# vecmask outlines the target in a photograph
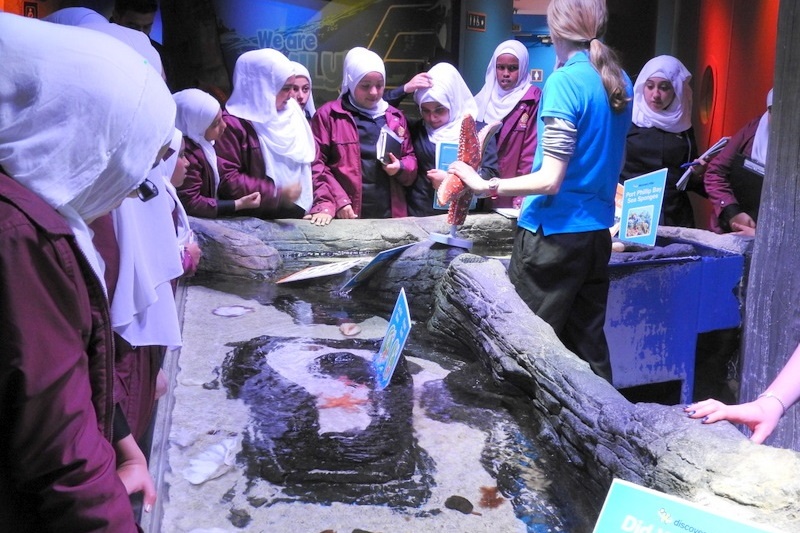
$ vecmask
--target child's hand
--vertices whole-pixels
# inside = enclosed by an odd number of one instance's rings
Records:
[[[412,93],[418,89],[422,89],[429,88],[433,86],[433,82],[431,77],[427,72],[423,72],[416,75],[404,85],[404,93]]]
[[[310,220],[311,223],[318,226],[322,226],[330,224],[333,218],[330,214],[322,212],[318,212],[310,215],[305,215],[304,219]]]
[[[393,154],[389,153],[391,159],[391,163],[387,164],[384,164],[384,169],[386,173],[390,176],[394,176],[399,172],[401,168],[401,164],[399,159]]]
[[[354,219],[358,218],[353,209],[352,205],[348,204],[337,211],[337,218],[342,219]]]
[[[199,265],[200,259],[202,255],[202,250],[196,242],[188,242],[184,247],[185,253],[188,253],[192,259],[192,263],[195,267]]]
[[[258,208],[260,204],[261,200],[260,192],[257,191],[244,196],[243,196],[235,201],[235,210],[238,211],[244,209],[251,209]]]
[[[437,190],[446,177],[448,172],[438,169],[432,169],[427,172],[426,177],[430,182],[434,190]]]
[[[149,472],[145,457],[135,440],[132,433],[116,442],[114,446],[117,456],[117,473],[124,485],[129,495],[143,491],[144,512],[150,512],[157,497],[154,482]]]
[[[280,203],[283,205],[290,205],[296,201],[300,196],[302,189],[301,183],[292,183],[280,189]]]

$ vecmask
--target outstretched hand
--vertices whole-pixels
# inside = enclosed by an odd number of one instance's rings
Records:
[[[763,397],[751,402],[735,405],[728,405],[713,399],[706,400],[689,405],[684,410],[690,418],[701,419],[704,424],[710,424],[723,420],[727,420],[735,424],[745,424],[752,432],[750,440],[759,444],[763,443],[774,430],[783,413],[781,405],[772,398]]]
[[[447,176],[447,172],[439,169],[431,169],[427,171],[426,176],[434,190],[437,190]]]
[[[452,173],[459,177],[464,183],[468,187],[475,193],[479,195],[488,191],[488,183],[480,177],[480,175],[468,164],[462,161],[454,161],[448,168],[448,172]]]

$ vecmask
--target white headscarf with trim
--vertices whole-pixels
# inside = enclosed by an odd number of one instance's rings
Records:
[[[773,89],[769,90],[766,100],[768,111],[763,114],[757,127],[751,153],[751,158],[762,164],[766,164],[766,160],[768,151],[769,131],[769,119],[770,113],[769,108],[771,108],[773,101]]]
[[[142,57],[120,42],[103,34],[82,28],[58,25],[0,12],[0,52],[3,74],[0,78],[0,164],[11,177],[36,194],[65,217],[76,236],[79,245],[102,283],[103,264],[92,242],[92,234],[86,223],[108,212],[129,195],[146,177],[158,153],[173,129],[175,105],[164,82]]]
[[[213,173],[214,183],[213,189],[215,196],[219,184],[220,178],[217,166],[217,158],[214,146],[214,141],[208,141],[205,137],[205,133],[220,111],[220,104],[213,96],[199,89],[191,88],[174,93],[173,97],[177,105],[176,126],[182,133],[200,146]]]
[[[662,55],[649,60],[643,67],[638,76],[634,86],[632,122],[638,126],[647,128],[654,127],[672,133],[681,133],[691,128],[692,100],[692,91],[689,83],[692,76],[683,64],[676,58],[666,55]],[[654,77],[668,79],[672,85],[675,93],[673,100],[664,110],[655,111],[646,103],[644,95],[644,87],[647,80]]]
[[[356,104],[353,95],[358,84],[366,75],[372,72],[378,72],[386,82],[385,66],[382,59],[374,52],[362,47],[355,47],[348,51],[345,57],[344,64],[343,77],[341,88],[340,97],[349,92],[349,102],[357,109],[366,115],[375,118],[384,114],[388,108],[388,104],[385,100],[380,99],[373,108],[364,108]]]
[[[300,183],[302,187],[300,198],[294,203],[307,211],[311,207],[312,199],[311,164],[316,156],[316,149],[310,126],[296,100],[291,97],[282,111],[276,109],[276,95],[295,72],[290,59],[275,49],[260,49],[243,53],[236,62],[233,77],[233,91],[226,105],[227,111],[233,115],[251,122],[258,136],[264,158],[267,172],[279,188],[295,183]]]
[[[529,90],[531,83],[529,64],[529,53],[524,44],[516,40],[507,40],[497,46],[486,70],[484,86],[475,97],[478,113],[476,120],[488,123],[504,120]],[[508,90],[503,90],[497,81],[496,64],[498,57],[504,54],[510,54],[516,57],[519,63],[519,77],[514,87]]]
[[[428,102],[437,102],[449,110],[450,116],[450,122],[434,130],[425,122],[425,127],[431,142],[459,142],[461,124],[465,115],[470,114],[474,119],[477,114],[477,105],[468,87],[458,71],[454,66],[448,63],[438,63],[429,69],[428,73],[432,80],[432,86],[428,88],[415,90],[414,99],[421,110],[421,104]]]

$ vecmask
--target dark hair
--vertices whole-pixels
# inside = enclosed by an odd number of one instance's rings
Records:
[[[114,13],[121,14],[130,11],[138,13],[151,13],[158,10],[158,4],[157,0],[115,0],[114,5]]]

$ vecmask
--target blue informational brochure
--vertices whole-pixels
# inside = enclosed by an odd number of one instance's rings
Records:
[[[458,156],[458,143],[448,143],[440,142],[436,144],[436,169],[447,171],[451,163],[457,160]],[[433,203],[433,208],[439,210],[449,210],[449,203],[443,205],[439,202],[436,194],[434,194]],[[477,206],[477,198],[474,195],[470,203],[469,210],[474,210]]]
[[[401,289],[389,322],[387,332],[381,344],[379,351],[372,360],[376,378],[375,390],[382,390],[389,384],[403,348],[410,333],[411,321],[408,305],[404,289]]]
[[[629,179],[624,183],[619,234],[620,240],[627,242],[653,246],[656,240],[658,226],[664,195],[667,172],[666,168]]]

